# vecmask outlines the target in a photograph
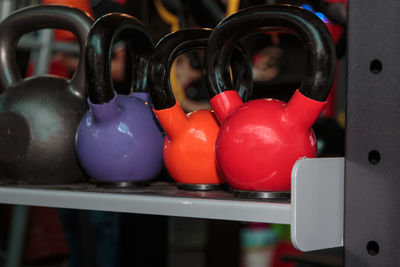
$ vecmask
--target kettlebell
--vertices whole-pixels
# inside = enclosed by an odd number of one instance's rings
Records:
[[[211,98],[210,103],[216,114],[221,124],[216,143],[216,157],[219,169],[231,188],[237,191],[238,195],[258,198],[287,196],[284,192],[290,191],[292,167],[297,160],[304,157],[311,158],[316,156],[316,140],[311,127],[324,107],[334,78],[335,64],[335,52],[332,38],[323,22],[311,12],[298,7],[287,5],[264,5],[242,10],[224,19],[212,32],[205,54],[205,71],[207,88]],[[260,99],[250,101],[244,104],[239,96],[228,83],[224,83],[222,77],[235,43],[243,37],[266,30],[279,31],[286,31],[297,35],[304,45],[307,59],[306,74],[299,88],[293,95],[288,103],[272,99]]]
[[[18,10],[1,22],[0,27],[0,87],[4,89],[0,98],[0,180],[7,183],[58,184],[85,181],[85,175],[80,166],[76,157],[74,145],[75,133],[79,122],[87,107],[85,100],[85,84],[84,53],[86,38],[93,21],[80,10],[63,6],[35,6]],[[19,38],[25,33],[46,28],[57,28],[71,31],[77,36],[80,48],[79,64],[76,71],[71,80],[49,75],[43,75],[22,79],[16,63],[16,49]]]
[[[152,111],[146,91],[146,70],[149,58],[154,49],[152,41],[145,28],[137,19],[125,14],[112,13],[99,18],[94,24],[88,35],[86,51],[86,70],[88,77],[88,84],[87,91],[90,110],[86,112],[79,125],[76,136],[76,151],[81,164],[90,177],[97,181],[110,185],[123,187],[146,183],[157,176],[163,167],[162,158],[162,150],[163,136]],[[117,95],[113,87],[110,69],[112,44],[117,37],[127,42],[127,47],[132,51],[133,69],[132,84],[138,91],[128,95]]]
[[[186,114],[175,100],[169,81],[170,71],[174,59],[179,55],[185,52],[197,49],[204,49],[207,44],[211,29],[185,29],[167,35],[159,41],[150,62],[148,72],[148,79],[151,98],[154,106],[153,110],[166,133],[164,142],[163,157],[165,165],[170,175],[178,184],[178,188],[189,190],[212,190],[220,188],[224,182],[217,169],[215,158],[215,142],[219,125],[212,112],[208,110],[199,110]],[[228,65],[224,77],[226,83],[231,83],[231,78],[229,70],[230,65],[234,76],[233,82],[237,83],[242,95],[247,96],[252,87],[251,67],[248,59],[242,50],[232,58],[233,63]]]

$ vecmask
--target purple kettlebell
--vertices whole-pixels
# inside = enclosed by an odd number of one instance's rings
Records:
[[[88,86],[88,101],[90,109],[83,117],[79,125],[76,136],[76,150],[81,165],[90,177],[100,182],[114,184],[118,186],[127,186],[137,183],[148,182],[159,174],[163,166],[162,153],[163,136],[152,111],[148,93],[145,92],[146,86],[146,70],[148,61],[153,51],[154,47],[151,39],[143,25],[136,19],[130,16],[115,13],[106,15],[97,20],[91,29],[88,37],[86,51],[86,67]],[[110,71],[111,48],[116,37],[125,41],[132,52],[133,68],[132,86],[136,92],[128,96],[115,94]]]

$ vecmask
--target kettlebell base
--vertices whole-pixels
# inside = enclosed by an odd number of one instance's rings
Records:
[[[249,191],[232,189],[230,190],[234,193],[235,197],[251,199],[290,199],[291,195],[290,191]]]
[[[97,187],[108,188],[122,188],[141,187],[146,187],[150,185],[150,182],[148,181],[137,181],[133,182],[131,181],[113,182],[99,182],[97,181],[95,182]]]
[[[222,190],[223,188],[223,184],[192,184],[182,183],[178,183],[177,185],[178,189],[184,190],[197,191],[205,191]]]

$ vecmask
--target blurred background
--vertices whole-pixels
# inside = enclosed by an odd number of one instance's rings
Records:
[[[7,260],[12,245],[20,248],[13,256],[18,257],[16,266],[189,266],[240,266],[244,267],[273,266],[342,266],[342,251],[338,249],[305,253],[299,252],[290,244],[290,226],[280,225],[183,218],[91,211],[59,209],[40,207],[16,207],[0,205],[0,266],[11,266]],[[185,28],[214,27],[225,17],[243,8],[263,4],[289,4],[301,6],[317,14],[329,29],[335,42],[338,61],[335,81],[325,110],[314,126],[318,144],[318,157],[344,156],[344,113],[346,89],[346,0],[277,1],[271,0],[118,0],[65,1],[59,0],[0,0],[0,21],[12,12],[29,5],[48,4],[66,4],[82,9],[96,19],[110,12],[127,13],[140,19],[148,29],[155,44],[169,32]],[[304,48],[296,36],[285,33],[265,32],[250,36],[241,41],[252,61],[254,88],[252,99],[263,98],[274,98],[287,101],[300,84],[305,72],[305,61]],[[70,33],[57,30],[45,30],[27,34],[19,41],[17,55],[20,71],[27,76],[49,73],[69,78],[75,70],[79,49]],[[187,113],[203,108],[210,109],[202,75],[202,50],[178,56],[171,71],[171,82],[176,98]],[[116,41],[112,53],[112,73],[115,89],[122,94],[128,94],[130,90],[132,68],[129,55],[123,42]],[[22,243],[15,245],[13,227],[22,222],[19,234],[23,236]],[[165,171],[160,179],[170,181]]]

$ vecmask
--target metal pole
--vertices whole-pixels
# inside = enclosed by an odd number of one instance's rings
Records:
[[[47,30],[43,30],[40,32],[40,36],[39,38],[41,42],[41,46],[39,50],[38,60],[35,69],[35,75],[38,75],[47,74],[49,69],[49,66],[51,58],[53,39],[53,35],[54,31],[53,30],[45,29]]]
[[[15,2],[17,1],[7,0],[3,0],[1,1],[0,12],[0,21],[4,20],[11,12],[14,8]]]
[[[399,50],[400,40],[398,33],[400,28],[400,21],[399,16],[400,4],[399,0],[387,0],[383,1],[369,0],[349,0],[348,33],[348,81],[346,133],[345,190],[344,258],[346,266],[351,267],[400,266],[400,182],[399,178],[400,164],[400,56]]]
[[[27,219],[29,211],[27,206],[17,205],[13,207],[13,211],[11,223],[11,229],[8,244],[7,254],[6,259],[6,263],[5,267],[16,267],[20,266],[22,251],[23,253],[23,245],[25,237]]]

